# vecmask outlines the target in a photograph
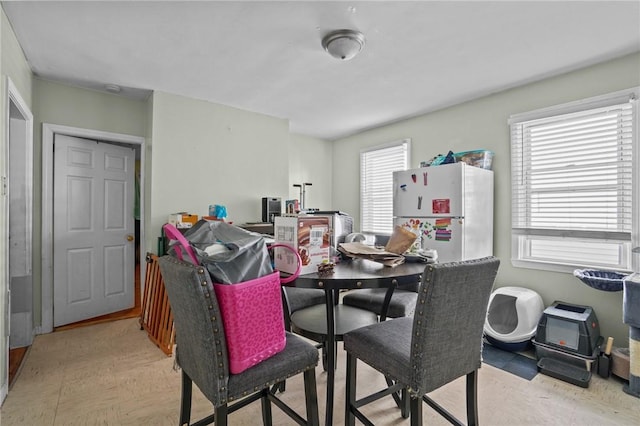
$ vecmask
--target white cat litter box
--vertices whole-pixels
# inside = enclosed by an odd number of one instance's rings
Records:
[[[490,296],[484,328],[484,334],[489,343],[504,350],[513,351],[520,351],[526,349],[535,335],[539,321],[544,310],[544,305],[542,299],[538,293],[527,288],[509,286],[496,289]]]

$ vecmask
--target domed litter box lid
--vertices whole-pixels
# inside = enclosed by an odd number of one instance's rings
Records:
[[[516,328],[518,324],[518,314],[516,308],[516,297],[510,295],[500,294],[496,294],[490,304],[488,311],[488,321],[491,328],[500,334],[508,334],[513,332]]]
[[[532,290],[520,287],[507,287],[497,288],[490,297],[484,329],[485,335],[499,341],[507,343],[524,342],[531,339],[536,333],[538,322],[544,310],[544,304],[538,293]]]

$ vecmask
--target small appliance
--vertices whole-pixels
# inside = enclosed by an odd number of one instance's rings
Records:
[[[314,211],[308,213],[317,216],[324,216],[329,218],[330,236],[330,245],[334,250],[335,254],[339,244],[345,242],[345,237],[353,232],[353,217],[341,211]]]
[[[262,222],[266,223],[268,222],[273,224],[275,216],[280,216],[282,212],[281,197],[262,197]]]

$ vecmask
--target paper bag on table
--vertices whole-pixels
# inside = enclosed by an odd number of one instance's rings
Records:
[[[392,234],[385,247],[385,250],[392,253],[401,254],[408,250],[415,241],[417,237],[414,233],[406,229],[396,225]]]
[[[340,243],[338,250],[345,255],[351,258],[361,258],[375,261],[391,267],[404,263],[405,258],[401,255],[389,252],[385,250],[363,244],[359,242],[355,243]]]

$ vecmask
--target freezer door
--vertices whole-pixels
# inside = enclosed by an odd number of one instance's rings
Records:
[[[464,217],[463,180],[463,169],[460,164],[447,165],[394,172],[393,203],[393,216],[398,217],[402,216],[409,217],[424,217],[428,216],[447,217]]]
[[[441,218],[421,218],[417,217],[411,218],[400,218],[394,218],[394,225],[399,225],[419,235],[419,243],[422,249],[435,249],[438,254],[438,262],[442,263],[454,261],[464,260],[464,220],[460,218],[443,217]]]

